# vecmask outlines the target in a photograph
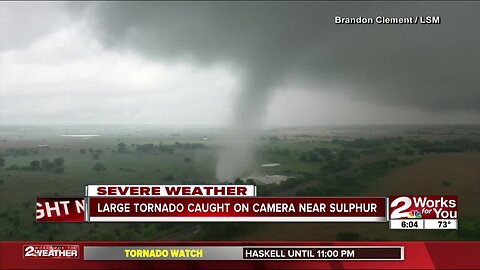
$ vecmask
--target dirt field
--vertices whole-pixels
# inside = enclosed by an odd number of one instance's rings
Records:
[[[382,196],[398,194],[455,195],[459,196],[459,217],[474,217],[480,215],[477,208],[480,203],[480,153],[455,153],[453,154],[436,154],[423,156],[416,162],[406,167],[397,169],[379,180],[371,190],[364,192],[364,196]],[[334,240],[339,232],[355,231],[363,238],[370,240],[448,240],[451,234],[439,231],[413,231],[389,230],[387,224],[381,223],[273,223],[261,225],[256,231],[243,237],[242,240]],[[450,185],[441,182],[447,181]]]
[[[403,195],[414,194],[437,195],[457,195],[459,198],[459,217],[468,217],[480,215],[478,208],[480,204],[480,153],[453,153],[451,154],[438,154],[425,156],[418,161],[406,167],[398,169],[394,171],[378,181],[378,184],[374,185],[373,189],[365,193],[365,195],[376,195],[380,196],[389,195]]]

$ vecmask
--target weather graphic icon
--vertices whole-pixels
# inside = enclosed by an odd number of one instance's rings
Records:
[[[422,218],[422,217],[419,211],[417,210],[413,210],[408,213],[408,218]]]

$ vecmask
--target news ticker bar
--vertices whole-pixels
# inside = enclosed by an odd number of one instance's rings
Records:
[[[176,246],[84,246],[84,260],[195,260],[383,260],[404,260],[404,247],[400,246],[333,246],[329,247],[323,246],[221,246],[186,246],[184,247]]]
[[[130,269],[151,268],[168,270],[173,269],[274,269],[480,269],[480,261],[477,256],[480,252],[480,241],[415,241],[343,242],[309,241],[305,242],[293,241],[282,242],[272,241],[261,242],[251,241],[169,241],[165,242],[157,241],[44,241],[7,241],[0,243],[1,256],[0,269]],[[139,250],[130,256],[126,258],[126,250]],[[138,257],[138,253],[143,256],[144,249],[147,257]],[[263,258],[258,258],[261,253]]]

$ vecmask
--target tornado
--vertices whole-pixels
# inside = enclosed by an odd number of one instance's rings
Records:
[[[299,1],[225,2],[117,2],[73,3],[69,7],[73,18],[86,22],[93,36],[105,47],[110,49],[137,53],[152,61],[170,62],[183,61],[201,67],[222,66],[234,70],[238,74],[240,93],[232,109],[234,113],[219,154],[216,172],[219,181],[231,181],[248,173],[254,161],[255,136],[263,126],[268,105],[274,93],[286,85],[299,89],[315,91],[342,91],[349,97],[389,106],[400,106],[432,112],[446,113],[460,111],[480,112],[480,82],[477,77],[480,66],[480,35],[471,34],[478,32],[480,7],[479,2],[390,2],[386,3],[370,2],[303,2]],[[355,25],[335,24],[335,17],[374,17],[379,15],[389,17],[421,16],[425,15],[440,16],[443,22],[438,25],[381,25],[377,24]],[[338,103],[339,108],[349,105]]]
[[[269,71],[262,72],[258,71],[257,73],[251,74],[243,80],[242,89],[235,105],[234,118],[231,125],[224,136],[224,140],[219,155],[216,171],[218,181],[231,181],[249,174],[255,162],[254,150],[258,132],[262,128],[267,109],[270,93],[275,90],[276,80],[272,78],[273,74]]]

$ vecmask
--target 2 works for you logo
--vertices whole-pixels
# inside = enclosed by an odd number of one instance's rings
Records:
[[[79,259],[79,245],[63,245],[59,244],[55,245],[50,245],[44,244],[46,245],[23,245],[23,258],[26,259],[49,258],[52,259]]]
[[[390,215],[390,219],[458,219],[458,205],[457,196],[415,196],[409,195],[407,196],[393,196],[389,197],[390,207],[389,211]]]

